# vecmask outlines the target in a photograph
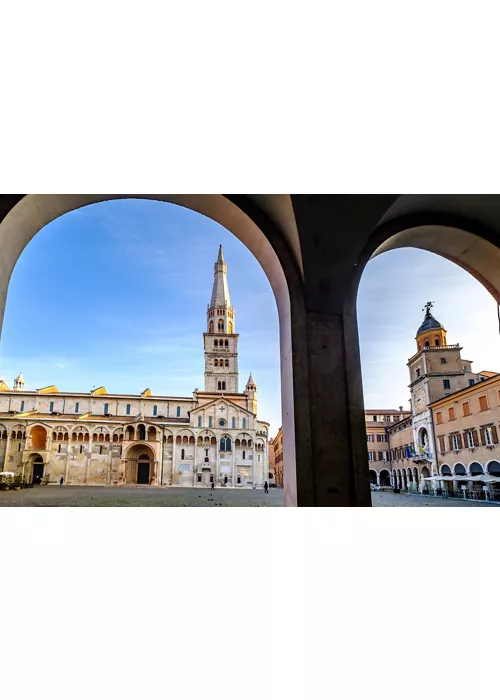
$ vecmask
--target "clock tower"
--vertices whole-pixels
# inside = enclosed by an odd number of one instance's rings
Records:
[[[430,313],[434,302],[427,302],[424,307],[425,317],[418,330],[415,338],[417,351],[407,362],[410,375],[410,388],[413,419],[414,449],[416,454],[415,461],[426,463],[432,475],[437,473],[437,462],[436,445],[432,420],[432,413],[428,405],[432,402],[451,394],[477,381],[477,376],[471,372],[471,363],[461,358],[461,347],[457,344],[448,346],[445,327]]]

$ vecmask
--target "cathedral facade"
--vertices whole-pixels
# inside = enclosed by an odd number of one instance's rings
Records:
[[[207,311],[207,323],[204,335],[205,383],[203,391],[196,389],[190,397],[157,396],[147,389],[139,395],[109,394],[103,386],[88,393],[61,393],[55,385],[32,391],[25,391],[22,374],[16,378],[12,390],[0,379],[0,471],[23,474],[25,480],[32,483],[59,483],[62,476],[66,484],[115,485],[134,484],[189,487],[206,486],[251,488],[261,487],[269,475],[268,442],[269,424],[257,418],[257,387],[251,373],[243,392],[239,393],[238,336],[235,332],[235,311],[231,304],[227,279],[227,268],[221,245],[215,266],[212,296]]]

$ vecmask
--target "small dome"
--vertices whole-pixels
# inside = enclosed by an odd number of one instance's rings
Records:
[[[426,311],[423,323],[420,326],[417,332],[417,336],[428,331],[433,330],[440,329],[445,330],[443,325],[438,322],[432,314],[430,309],[433,303],[429,302],[426,306]]]

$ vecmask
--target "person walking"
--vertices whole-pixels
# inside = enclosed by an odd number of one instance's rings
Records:
[[[215,489],[215,483],[213,479],[211,482],[211,491],[214,491]]]
[[[264,484],[265,493],[267,494],[268,492],[268,484],[267,479]]]
[[[64,483],[64,478],[65,477],[61,476],[60,481],[60,487],[63,487]]]

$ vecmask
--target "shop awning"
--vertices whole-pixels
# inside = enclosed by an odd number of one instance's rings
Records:
[[[471,481],[483,483],[500,483],[500,478],[493,475],[487,474],[481,474],[479,475],[440,475],[428,477],[424,477],[424,480],[433,482],[440,481]]]

